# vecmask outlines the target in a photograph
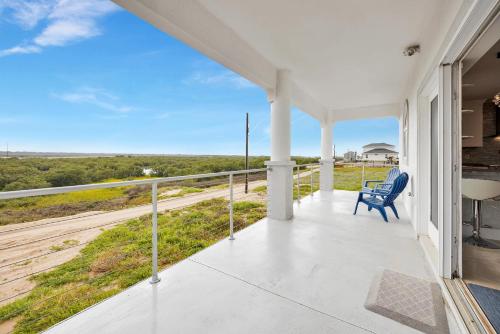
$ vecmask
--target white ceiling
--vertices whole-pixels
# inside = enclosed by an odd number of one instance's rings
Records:
[[[294,80],[303,90],[328,109],[340,109],[397,103],[402,100],[407,81],[418,59],[418,55],[410,58],[402,55],[404,48],[413,43],[422,43],[422,52],[426,52],[425,43],[422,39],[431,21],[436,8],[443,1],[429,0],[379,0],[375,1],[361,0],[338,1],[326,0],[305,1],[301,0],[239,0],[198,0],[204,7],[276,67],[290,69]]]
[[[404,96],[418,67],[429,66],[428,61],[434,57],[440,44],[436,44],[436,37],[446,25],[446,20],[463,1],[461,0],[119,0],[113,0],[157,27],[260,86],[272,96],[276,86],[276,70],[281,69],[290,69],[292,80],[292,103],[301,110],[322,121],[399,115]],[[412,57],[405,57],[401,54],[405,48],[415,42],[421,45],[422,52]]]

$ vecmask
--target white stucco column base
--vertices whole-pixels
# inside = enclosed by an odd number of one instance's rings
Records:
[[[295,161],[265,161],[266,166],[270,168],[267,173],[267,214],[270,219],[288,220],[293,217],[293,167],[296,165]]]
[[[320,161],[319,159],[320,167],[320,191],[333,191],[334,179],[334,174],[333,176],[334,168],[334,159],[330,159],[326,160],[325,159],[321,159]]]

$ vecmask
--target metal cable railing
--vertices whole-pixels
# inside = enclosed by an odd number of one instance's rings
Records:
[[[373,163],[360,162],[356,163],[341,163],[335,164],[334,173],[334,189],[357,191],[362,189],[366,180],[384,179],[389,168],[398,167],[398,165],[383,163]]]
[[[302,197],[301,188],[302,185],[305,185],[306,182],[309,183],[309,193],[312,197],[315,189],[314,184],[314,178],[315,172],[319,172],[319,170],[315,171],[319,166],[319,162],[314,164],[306,164],[296,165],[294,168],[295,179],[296,181],[297,201],[300,203]],[[301,169],[303,175],[302,179],[307,179],[302,184],[301,179]]]
[[[236,201],[247,198],[243,184],[248,174],[252,186],[249,191],[254,193],[251,198],[261,198],[262,193],[253,189],[266,185],[266,172],[273,170],[270,168],[256,169],[150,179],[54,188],[36,189],[6,192],[0,192],[0,200],[62,194],[86,190],[149,185],[151,194],[151,227],[146,227],[151,233],[146,238],[152,242],[148,245],[148,254],[142,258],[142,265],[152,269],[146,274],[152,284],[159,282],[158,270],[168,264],[184,259],[186,255],[193,254],[205,247],[223,238],[235,239],[235,232],[251,224],[239,214]],[[0,231],[0,235],[7,235],[13,243],[5,243],[0,250],[16,249],[17,255],[2,262],[0,268],[6,272],[10,266],[37,259],[48,255],[53,257],[68,251],[65,256],[70,256],[93,240],[86,237],[82,240],[78,233],[95,229],[108,229],[131,219],[125,218],[108,221],[98,221],[90,226],[74,225],[72,222],[69,230],[59,230],[59,224],[73,220],[68,217],[33,225],[14,227]],[[176,200],[177,198],[161,199],[160,185],[169,190],[174,186],[192,186],[201,188],[207,196],[200,196],[204,199],[215,198],[209,195],[214,192],[218,198],[223,197],[226,204],[221,212],[224,218],[212,220],[193,237],[193,241],[186,244],[175,244],[166,246],[162,242],[166,227],[162,219],[158,227],[158,211],[166,210],[161,204]],[[294,179],[297,185],[297,199],[299,200],[309,192],[312,196],[317,184],[320,164],[297,165],[294,170]],[[72,298],[73,290],[116,275],[118,269],[110,267],[107,272],[98,273],[86,280],[56,289],[45,298],[37,301],[33,306],[51,302],[51,299]],[[18,277],[11,274],[1,285],[5,286],[10,283],[17,285],[17,281],[33,275],[37,275],[55,270],[62,264],[60,263],[38,262],[30,264],[29,271]],[[38,249],[34,243],[48,240],[55,246],[54,239],[59,245],[65,236],[75,234],[74,238],[82,241],[77,244],[70,244],[59,250],[55,251],[44,244],[43,248]],[[31,228],[39,228],[48,227],[54,235],[41,233],[32,240],[17,240],[17,234]],[[5,295],[0,302],[5,303],[29,293],[31,289],[18,289],[15,295]],[[193,199],[184,206],[175,206],[176,209],[199,203]],[[135,243],[138,239],[128,238],[121,247],[125,247],[127,243]],[[21,247],[36,248],[38,253],[21,250]],[[42,317],[29,318],[29,323],[36,324]],[[194,197],[201,193],[182,195],[182,199]],[[82,270],[90,265],[82,260],[81,265]],[[200,246],[200,240],[206,240],[205,246]],[[93,213],[83,217],[93,217]],[[80,267],[79,259],[75,266]],[[143,189],[143,194],[150,194]],[[197,179],[196,183],[189,182]],[[14,313],[19,311],[12,309]]]
[[[146,185],[151,185],[152,207],[152,272],[151,283],[156,283],[159,281],[158,274],[158,184],[163,183],[169,183],[199,179],[211,179],[225,177],[229,178],[228,190],[229,202],[229,227],[230,239],[234,241],[234,221],[233,217],[234,185],[234,176],[252,174],[266,172],[267,168],[255,169],[204,174],[169,177],[115,182],[72,186],[52,188],[35,189],[5,192],[0,192],[0,200],[5,200],[48,195],[63,194],[80,191],[111,188]],[[112,222],[75,230],[60,235],[50,236],[18,244],[11,245],[3,247],[0,250],[7,250],[12,248],[24,246],[29,244],[80,232],[90,229],[95,229],[102,228],[120,223],[122,221],[114,221]],[[222,183],[218,180],[214,182],[205,182],[205,185],[217,185]],[[17,230],[17,228],[3,232],[8,232]]]
[[[60,194],[89,190],[119,187],[144,186],[151,185],[151,208],[149,212],[151,216],[151,272],[150,281],[153,285],[159,281],[158,271],[164,264],[184,258],[182,254],[195,254],[200,248],[195,244],[183,249],[184,253],[162,253],[159,249],[158,211],[165,211],[165,205],[159,205],[180,199],[188,199],[187,204],[179,207],[175,201],[175,210],[198,203],[194,196],[202,197],[200,200],[211,199],[213,195],[228,200],[226,215],[228,224],[224,226],[219,223],[207,226],[200,236],[212,241],[227,237],[231,240],[235,239],[234,232],[249,225],[245,222],[235,218],[234,202],[248,197],[261,199],[263,193],[255,188],[266,185],[266,175],[272,168],[255,169],[193,175],[136,180],[53,188],[0,192],[0,200],[4,200]],[[88,218],[94,220],[100,214],[108,215],[114,213],[107,211],[75,218],[69,217],[43,222],[4,229],[0,233],[10,240],[1,247],[0,251],[15,250],[16,256],[2,259],[0,267],[6,274],[9,267],[29,263],[25,271],[9,274],[0,284],[5,287],[10,286],[20,280],[54,270],[62,264],[61,260],[51,261],[60,256],[68,259],[80,249],[91,242],[95,237],[95,233],[91,231],[109,229],[133,218],[112,219],[108,218],[85,225],[72,224],[73,219]],[[308,191],[312,196],[315,189],[315,183],[318,179],[319,164],[306,164],[296,166],[296,173],[293,178],[297,183],[296,196],[299,201]],[[160,185],[167,191],[175,187],[194,187],[202,189],[203,193],[183,194],[179,197],[161,198]],[[23,233],[23,230],[40,229],[50,228],[50,234],[44,231],[30,239],[17,238],[17,233]],[[31,289],[17,290],[15,295],[3,295],[0,302],[5,302],[28,293]],[[74,235],[71,239],[76,239],[77,244],[63,245],[63,238]],[[248,174],[251,187],[248,191],[254,194],[248,194],[242,186]],[[59,224],[64,224],[71,221],[69,228],[58,229]],[[145,205],[141,205],[141,215],[145,214]],[[90,231],[92,234],[88,237],[81,234]],[[159,261],[160,254],[167,257]],[[62,248],[54,250],[59,244]],[[48,256],[47,260],[39,259]],[[42,243],[39,247],[37,243]]]

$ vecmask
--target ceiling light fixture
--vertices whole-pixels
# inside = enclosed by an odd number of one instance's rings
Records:
[[[408,47],[403,51],[403,55],[409,57],[415,55],[416,53],[420,53],[420,46],[419,44],[415,44]]]
[[[500,107],[500,92],[498,93],[493,97],[492,102],[498,107]]]

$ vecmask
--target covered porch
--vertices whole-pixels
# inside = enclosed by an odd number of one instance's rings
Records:
[[[368,212],[366,206],[359,209],[355,217],[352,213],[357,193],[337,190],[333,192],[321,191],[294,203],[294,216],[291,222],[266,218],[237,233],[233,241],[226,239],[161,272],[161,283],[155,284],[143,281],[123,292],[51,328],[47,333],[95,333],[99,332],[132,333],[142,332],[147,333],[332,333],[418,333],[418,331],[365,309],[364,305],[374,275],[382,268],[429,280],[435,280],[402,205],[397,204],[402,219],[391,216],[389,224],[385,224],[377,212]],[[454,333],[454,323],[450,320],[450,330]]]

